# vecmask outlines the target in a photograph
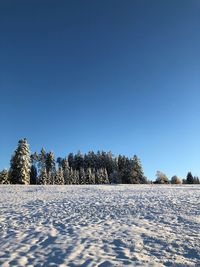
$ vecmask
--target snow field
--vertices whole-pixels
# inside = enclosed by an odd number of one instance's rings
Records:
[[[62,267],[67,266],[71,267],[80,266],[84,267],[95,266],[103,267],[116,266],[200,266],[200,186],[140,185],[121,185],[45,186],[33,186],[1,185],[0,193],[0,266],[4,267],[9,266],[57,266]]]

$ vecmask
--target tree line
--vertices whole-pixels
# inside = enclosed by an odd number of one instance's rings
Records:
[[[149,183],[164,184],[170,184],[168,183],[177,184],[183,183],[192,184],[199,183],[199,178],[192,176],[191,172],[189,172],[186,179],[182,180],[174,175],[170,181],[165,174],[159,171],[156,173],[157,179],[153,182],[148,180],[144,174],[142,165],[140,159],[135,155],[131,158],[121,155],[115,157],[111,152],[99,151],[95,154],[93,151],[83,154],[79,151],[77,154],[69,153],[65,158],[59,157],[56,160],[53,151],[46,152],[43,147],[39,153],[35,152],[31,154],[27,139],[26,138],[19,140],[18,145],[11,158],[9,169],[0,171],[0,184],[14,184],[51,185],[55,184],[59,185],[78,184],[145,184]]]
[[[99,151],[95,153],[91,151],[83,155],[80,151],[77,154],[69,153],[65,158],[59,157],[56,160],[53,151],[46,152],[44,148],[41,149],[40,153],[30,153],[29,145],[26,138],[19,140],[17,148],[11,158],[9,170],[2,170],[0,173],[0,183],[7,184],[39,184],[43,185],[50,184],[56,184],[60,185],[69,184],[102,184],[117,183],[138,184],[147,183],[147,178],[145,177],[140,159],[136,155],[130,159],[128,157],[120,155],[116,157],[110,152]]]

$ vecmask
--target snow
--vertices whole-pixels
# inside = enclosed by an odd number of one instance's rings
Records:
[[[131,185],[55,186],[13,186],[1,185],[0,191],[0,266],[58,266],[62,267],[67,266],[71,267],[80,266],[97,266],[101,267],[120,266],[200,266],[200,186],[140,185]]]

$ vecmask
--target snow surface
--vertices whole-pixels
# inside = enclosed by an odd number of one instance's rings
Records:
[[[200,266],[200,186],[176,186],[134,185],[54,186],[0,186],[0,266],[71,266],[99,266],[103,267],[116,266]]]

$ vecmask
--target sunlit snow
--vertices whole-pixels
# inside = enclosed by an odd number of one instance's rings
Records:
[[[99,266],[103,267],[116,266],[200,266],[200,186],[192,186],[120,185],[66,186],[13,186],[0,186],[0,266],[72,266]]]

